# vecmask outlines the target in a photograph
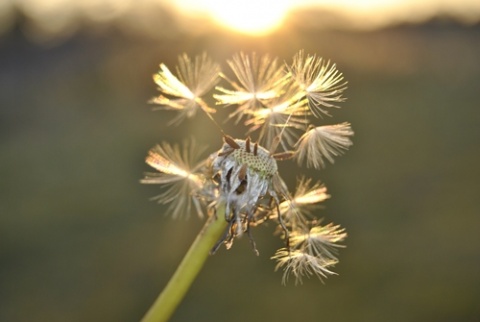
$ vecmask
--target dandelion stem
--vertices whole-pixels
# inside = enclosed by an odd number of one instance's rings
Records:
[[[203,266],[212,248],[223,233],[228,223],[224,219],[226,205],[222,204],[218,206],[216,216],[211,216],[207,221],[198,235],[167,285],[146,314],[141,321],[144,322],[156,322],[167,321],[171,316],[183,298]]]

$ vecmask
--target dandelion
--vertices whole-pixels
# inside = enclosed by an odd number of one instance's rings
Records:
[[[353,134],[350,124],[346,122],[334,125],[316,125],[312,123],[322,114],[326,114],[325,108],[343,100],[342,94],[345,88],[342,74],[332,65],[315,56],[306,56],[301,52],[294,57],[292,65],[282,64],[266,55],[262,56],[239,54],[227,62],[236,78],[230,79],[223,75],[226,85],[216,87],[217,93],[213,95],[218,105],[233,106],[234,110],[227,119],[236,118],[236,123],[243,119],[247,138],[233,138],[221,130],[224,144],[213,149],[208,157],[198,163],[195,143],[185,144],[183,150],[178,146],[164,143],[152,149],[145,161],[159,173],[148,173],[141,182],[162,185],[166,190],[155,199],[161,203],[170,205],[169,210],[175,218],[194,211],[201,217],[208,216],[207,222],[169,284],[152,310],[163,312],[167,301],[176,296],[183,296],[186,289],[178,287],[192,282],[208,253],[213,254],[223,245],[229,250],[238,236],[247,234],[255,254],[260,255],[252,234],[254,228],[268,222],[274,223],[276,235],[283,239],[285,245],[271,258],[277,261],[276,269],[284,269],[283,284],[292,274],[300,284],[303,277],[317,276],[321,279],[334,274],[333,267],[338,263],[337,252],[347,235],[344,229],[334,224],[322,225],[316,214],[320,203],[329,198],[325,185],[301,175],[295,191],[290,192],[281,174],[279,163],[291,159],[316,169],[324,168],[326,160],[334,163],[334,157],[342,154],[352,145],[351,138]],[[215,111],[206,105],[203,98],[215,87],[220,68],[203,54],[193,62],[184,54],[179,60],[178,77],[173,75],[164,64],[155,79],[162,94],[153,101],[163,108],[181,112],[174,121],[178,124],[187,117],[193,116],[197,110],[204,111],[217,128],[222,128],[212,115]]]

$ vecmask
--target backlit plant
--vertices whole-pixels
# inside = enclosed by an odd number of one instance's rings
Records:
[[[216,127],[220,127],[215,117],[218,108],[230,109],[229,117],[236,125],[245,127],[245,138],[234,138],[220,129],[224,142],[222,146],[211,147],[210,154],[204,161],[197,158],[204,151],[197,149],[196,143],[185,141],[182,146],[163,143],[149,150],[146,162],[158,172],[146,174],[142,183],[161,184],[165,190],[156,198],[160,203],[169,204],[169,211],[173,217],[187,216],[194,211],[199,217],[208,217],[206,225],[197,239],[208,238],[208,251],[201,254],[191,249],[197,257],[215,253],[222,244],[229,249],[237,237],[246,233],[255,253],[259,254],[251,230],[268,221],[278,224],[277,233],[285,244],[272,257],[284,271],[283,282],[292,274],[299,283],[306,276],[317,276],[321,278],[334,274],[331,269],[337,262],[337,249],[346,236],[345,230],[338,225],[330,224],[323,225],[315,215],[315,206],[330,197],[324,185],[299,175],[295,191],[291,192],[282,178],[278,166],[278,162],[291,162],[291,168],[304,165],[319,170],[350,147],[353,133],[349,123],[330,125],[317,125],[313,123],[324,118],[344,100],[343,94],[347,84],[334,64],[314,55],[306,55],[301,51],[293,57],[291,64],[282,63],[268,56],[237,54],[227,61],[230,71],[228,76],[222,72],[220,66],[203,54],[192,59],[186,55],[181,55],[175,73],[162,63],[154,79],[161,94],[151,100],[157,109],[177,111],[170,125],[178,125],[186,118],[193,118],[199,113],[205,113]],[[207,102],[213,97],[217,104],[210,106]],[[145,319],[152,315],[153,307]]]

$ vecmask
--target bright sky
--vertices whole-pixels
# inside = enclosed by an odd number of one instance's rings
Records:
[[[198,1],[192,0],[177,0],[176,5],[183,10],[190,10],[208,16],[219,24],[231,29],[244,33],[261,35],[269,32],[280,26],[283,20],[293,6],[294,0],[252,0],[234,1],[202,0]]]
[[[337,23],[340,28],[347,26],[365,29],[381,27],[396,22],[420,22],[438,14],[444,14],[468,24],[480,21],[480,0],[81,0],[0,0],[0,34],[12,25],[15,10],[20,10],[34,22],[29,25],[32,33],[62,33],[67,34],[76,28],[79,21],[89,21],[97,23],[104,23],[121,18],[130,21],[130,28],[146,27],[150,22],[158,23],[161,19],[158,15],[160,6],[172,8],[179,14],[176,22],[187,23],[191,17],[198,18],[191,20],[202,21],[199,25],[188,26],[189,30],[201,29],[208,20],[234,31],[257,36],[267,34],[282,25],[283,20],[295,9],[302,8],[318,7],[340,15],[343,20],[327,19],[330,25]],[[321,17],[315,18],[314,23],[322,22]],[[159,32],[158,25],[155,32]]]
[[[360,28],[372,28],[384,26],[394,21],[409,21],[414,22],[421,21],[439,13],[450,14],[467,23],[472,23],[480,21],[480,0],[275,0],[249,0],[233,1],[211,0],[175,0],[176,5],[184,10],[195,12],[209,16],[218,23],[226,27],[243,33],[260,35],[268,33],[280,26],[290,10],[299,8],[320,7],[340,14],[349,19],[353,26]]]

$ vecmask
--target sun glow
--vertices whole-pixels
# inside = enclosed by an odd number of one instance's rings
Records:
[[[274,1],[268,0],[254,0],[232,1],[200,0],[196,1],[180,0],[176,3],[185,8],[204,13],[217,23],[232,30],[242,33],[259,36],[267,34],[280,27],[284,19],[292,5],[292,0],[278,0]]]

